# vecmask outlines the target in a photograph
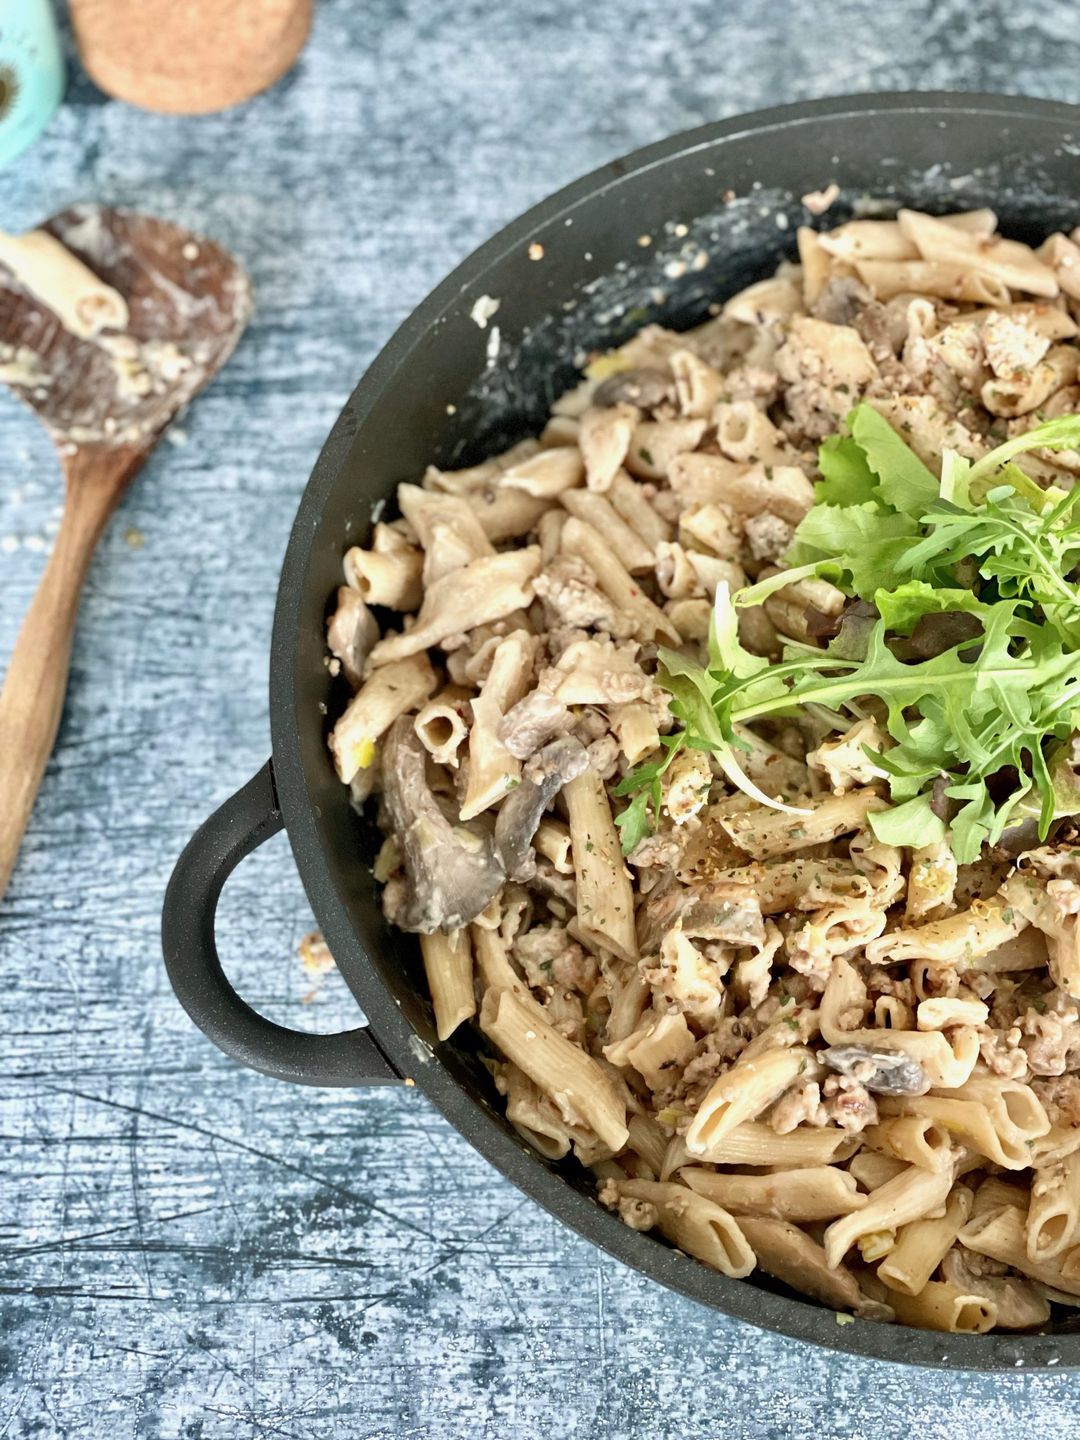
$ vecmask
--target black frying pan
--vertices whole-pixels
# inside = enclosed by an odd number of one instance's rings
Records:
[[[406,321],[361,380],[325,445],[298,510],[281,577],[271,657],[272,760],[201,828],[179,860],[164,903],[163,936],[168,973],[183,1006],[211,1040],[240,1062],[276,1077],[307,1084],[358,1085],[412,1078],[454,1125],[514,1183],[574,1229],[648,1276],[726,1314],[820,1345],[875,1357],[956,1368],[1080,1366],[1080,1318],[1063,1320],[1038,1335],[949,1336],[862,1321],[846,1324],[766,1278],[726,1279],[650,1235],[633,1232],[594,1202],[591,1179],[572,1163],[550,1164],[529,1149],[506,1121],[471,1027],[438,1044],[415,941],[387,928],[368,869],[378,838],[352,811],[328,759],[324,728],[344,700],[324,665],[324,621],[346,545],[364,542],[374,505],[433,461],[447,467],[468,464],[542,426],[551,399],[573,381],[583,351],[617,344],[649,319],[680,329],[704,319],[709,303],[768,273],[793,249],[795,225],[809,220],[799,196],[836,180],[842,196],[818,224],[834,226],[867,200],[939,211],[992,205],[1009,235],[1033,240],[1080,222],[1080,110],[1061,104],[1005,97],[913,94],[828,100],[775,109],[705,127],[617,160],[540,204],[474,253]],[[238,997],[221,970],[214,943],[214,912],[225,877],[245,855],[284,825],[311,903],[338,965],[370,1024],[335,1037],[292,1032],[259,1016]],[[483,331],[469,316],[482,294],[499,300],[499,310]],[[488,363],[493,324],[499,330],[498,354]]]

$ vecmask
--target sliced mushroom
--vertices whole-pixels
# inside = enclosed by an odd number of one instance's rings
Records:
[[[997,1327],[1005,1329],[1024,1329],[1045,1323],[1050,1317],[1050,1308],[1046,1298],[1032,1282],[1016,1275],[986,1274],[983,1268],[988,1262],[959,1247],[955,1247],[946,1254],[941,1263],[942,1273],[946,1280],[965,1293],[977,1295],[997,1306]]]
[[[729,945],[762,947],[766,939],[759,900],[748,886],[728,881],[688,885],[673,885],[653,891],[638,913],[637,926],[639,948],[642,955],[656,954],[665,935],[681,918],[683,932],[687,937],[716,940]]]
[[[837,325],[852,326],[860,312],[872,299],[870,291],[855,278],[835,276],[827,281],[821,294],[811,307],[811,313],[815,318]]]
[[[379,637],[378,625],[359,592],[348,586],[341,586],[337,593],[337,607],[327,623],[327,644],[333,656],[339,660],[346,678],[354,690],[360,687],[365,660]]]
[[[1034,817],[1029,817],[1012,826],[1008,826],[1002,833],[994,849],[1003,855],[1014,859],[1037,848],[1039,844],[1038,820]]]
[[[423,933],[454,930],[468,923],[485,908],[505,880],[503,868],[493,852],[491,839],[480,826],[454,824],[445,816],[426,778],[426,753],[416,735],[411,717],[400,717],[390,729],[383,746],[382,774],[384,803],[390,827],[401,854],[407,880],[407,893],[393,920],[401,929]]]
[[[923,1095],[930,1089],[930,1079],[919,1062],[900,1052],[877,1050],[859,1045],[832,1046],[822,1052],[820,1057],[829,1068],[841,1074],[854,1077],[873,1093],[891,1095]]]
[[[564,704],[546,691],[533,690],[508,710],[497,726],[497,737],[515,758],[525,760],[554,738],[567,732],[571,724],[570,712]]]
[[[561,873],[547,857],[537,854],[535,858],[535,869],[527,883],[530,890],[564,903],[568,908],[568,914],[576,910],[576,881],[574,875]]]
[[[652,367],[641,367],[616,373],[598,385],[592,396],[592,406],[606,408],[622,403],[628,403],[644,410],[652,410],[673,398],[674,389],[672,378],[662,370]]]
[[[535,873],[536,861],[532,841],[544,813],[562,786],[582,774],[588,765],[588,754],[579,740],[568,736],[549,743],[537,752],[525,767],[519,784],[504,801],[498,813],[494,836],[495,852],[510,879],[526,881]]]
[[[830,1268],[823,1248],[798,1227],[782,1220],[738,1215],[735,1220],[756,1255],[760,1269],[802,1294],[806,1294],[837,1310],[849,1310],[863,1318],[889,1320],[893,1318],[891,1308],[869,1298],[862,1290],[853,1273],[843,1263]]]

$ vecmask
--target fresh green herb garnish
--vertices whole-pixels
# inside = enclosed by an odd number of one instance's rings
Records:
[[[660,745],[663,753],[660,759],[639,765],[614,788],[614,794],[621,796],[631,794],[636,797],[614,820],[619,830],[623,854],[628,854],[647,836],[653,832],[658,822],[662,796],[662,778],[671,763],[684,746],[686,738],[682,733],[661,737]]]
[[[970,862],[1012,822],[1036,814],[1044,839],[1055,815],[1080,810],[1080,785],[1070,762],[1069,740],[1080,727],[1080,536],[1080,490],[1041,489],[1012,460],[1032,448],[1080,448],[1080,415],[1056,418],[1009,440],[975,463],[946,450],[940,483],[878,412],[862,403],[848,416],[847,431],[821,445],[816,503],[796,530],[784,571],[730,597],[723,584],[717,590],[706,665],[662,648],[658,678],[682,730],[663,739],[663,757],[634,769],[615,790],[635,798],[617,821],[627,853],[654,827],[660,812],[663,773],[682,747],[708,751],[738,788],[776,809],[802,813],[761,792],[739,765],[740,727],[756,720],[807,710],[839,731],[875,713],[894,744],[871,756],[887,773],[892,806],[869,817],[877,837],[894,844],[923,845],[948,833],[958,861]],[[850,597],[873,602],[879,616],[856,646],[840,637],[826,649],[791,642],[778,665],[753,656],[738,641],[737,610],[811,575],[830,579]],[[914,647],[910,638],[936,626],[940,653]]]

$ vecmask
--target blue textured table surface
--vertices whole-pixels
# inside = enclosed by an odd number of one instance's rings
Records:
[[[557,1225],[496,1175],[415,1091],[300,1092],[233,1067],[193,1030],[170,994],[157,947],[160,900],[173,859],[199,821],[262,762],[268,751],[267,660],[277,572],[298,497],[326,432],[360,372],[406,313],[452,265],[505,220],[569,179],[632,147],[724,114],[811,95],[899,87],[997,89],[1080,100],[1080,39],[1073,0],[895,0],[785,0],[579,6],[564,0],[325,2],[301,64],[275,91],[230,114],[191,120],[153,117],[105,100],[76,71],[65,108],[36,149],[0,177],[0,225],[18,230],[80,198],[134,204],[224,240],[252,271],[259,308],[234,359],[182,425],[188,444],[163,446],[115,519],[89,576],[63,727],[0,924],[0,1437],[491,1437],[822,1437],[1012,1440],[1071,1432],[1080,1418],[1079,1384],[1065,1375],[978,1377],[915,1372],[824,1354],[722,1319],[647,1284]],[[281,837],[240,868],[227,888],[221,927],[229,969],[253,1004],[290,1024],[332,1030],[356,1016],[336,974],[312,994],[295,945],[312,920]],[[61,490],[50,446],[31,418],[0,396],[0,664],[10,649],[54,530]]]

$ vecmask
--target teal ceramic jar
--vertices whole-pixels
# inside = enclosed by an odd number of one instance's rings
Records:
[[[12,161],[36,139],[56,111],[63,93],[64,65],[59,36],[50,0],[0,0],[0,166]]]

